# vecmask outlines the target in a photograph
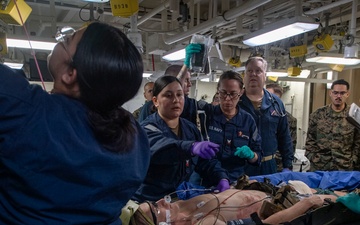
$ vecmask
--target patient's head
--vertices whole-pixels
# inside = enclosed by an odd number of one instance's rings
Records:
[[[144,203],[140,204],[139,208],[134,214],[132,219],[134,223],[132,224],[135,225],[156,225],[160,223],[158,222],[166,222],[166,210],[171,210],[171,213],[174,217],[177,210],[175,210],[176,208],[172,203],[168,203],[163,199],[160,200],[156,202],[150,202],[148,201]]]
[[[132,217],[130,221],[130,225],[155,225],[155,224],[152,217],[150,216],[145,212],[139,208],[139,209],[135,210],[137,211],[132,215]]]

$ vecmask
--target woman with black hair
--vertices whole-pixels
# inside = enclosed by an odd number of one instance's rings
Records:
[[[220,146],[219,150],[215,157],[209,160],[205,159],[199,159],[196,170],[202,179],[201,186],[210,187],[216,186],[216,190],[223,191],[229,189],[231,184],[235,183],[238,178],[245,174],[245,169],[246,165],[260,166],[262,159],[263,151],[261,147],[261,138],[257,127],[255,121],[250,114],[243,110],[239,105],[240,98],[244,92],[243,85],[243,80],[239,73],[232,71],[224,71],[221,75],[217,84],[216,90],[219,95],[220,101],[218,105],[206,104],[198,103],[198,109],[205,111],[205,116],[201,124],[203,136],[208,140],[210,140]],[[183,67],[178,77],[183,77],[188,70],[190,61],[193,54],[201,51],[201,45],[192,43],[186,47],[186,56]]]
[[[205,111],[206,117],[205,123],[208,137],[212,141],[220,145],[220,149],[216,157],[210,160],[199,159],[197,171],[203,179],[203,186],[207,187],[217,185],[217,188],[221,191],[228,189],[232,183],[236,182],[238,178],[245,174],[245,165],[250,164],[256,166],[260,165],[262,156],[261,142],[261,138],[253,118],[238,105],[240,97],[243,93],[243,81],[240,75],[233,71],[225,71],[220,77],[217,86],[217,92],[219,93],[220,103],[216,106],[209,104],[204,105],[201,109]],[[208,168],[214,168],[215,173],[210,173]]]
[[[172,76],[164,76],[156,79],[153,89],[153,102],[158,111],[153,114],[149,115],[141,124],[148,136],[150,145],[151,157],[150,167],[144,182],[133,198],[140,202],[147,200],[156,200],[175,191],[178,186],[184,181],[188,181],[194,169],[197,160],[197,156],[207,159],[213,158],[218,150],[218,145],[208,141],[202,141],[200,132],[194,124],[187,120],[180,117],[184,107],[184,93],[181,82],[176,78]]]
[[[142,58],[135,46],[118,28],[101,23],[94,23],[78,31],[68,28],[60,30],[56,35],[58,42],[48,59],[48,68],[55,81],[51,95],[37,85],[30,85],[26,79],[6,66],[0,65],[0,193],[0,220],[2,224],[120,224],[119,215],[122,208],[138,188],[145,176],[149,163],[149,151],[148,140],[145,133],[129,112],[121,108],[122,104],[131,99],[137,92],[141,84],[143,69]]]

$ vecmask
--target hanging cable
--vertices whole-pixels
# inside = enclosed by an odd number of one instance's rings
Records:
[[[36,57],[34,49],[33,50],[32,46],[28,32],[25,25],[16,0],[13,0],[20,19],[22,24],[23,24],[24,31],[28,40],[30,47],[31,54],[34,58],[35,63],[38,71],[42,86],[45,91],[46,91],[46,89],[42,74]]]

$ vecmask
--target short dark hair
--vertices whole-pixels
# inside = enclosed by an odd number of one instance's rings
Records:
[[[147,82],[144,86],[144,90],[148,85],[153,84],[155,83],[151,81],[149,82]]]
[[[212,101],[214,102],[217,96],[219,96],[219,92],[216,92],[213,96]]]
[[[226,79],[233,79],[237,81],[238,81],[240,89],[243,89],[243,84],[244,86],[243,80],[240,74],[234,71],[228,70],[230,71],[226,71],[221,75],[217,85],[217,90],[219,89],[220,85],[221,82]]]
[[[179,73],[182,67],[181,65],[170,65],[165,71],[164,75],[167,76],[172,76],[177,77],[177,76]]]
[[[163,76],[161,77],[160,77],[155,81],[153,89],[153,96],[157,96],[166,86],[175,81],[179,83],[181,87],[181,83],[176,77],[172,76]]]
[[[346,85],[347,90],[351,89],[350,88],[350,86],[348,82],[343,79],[339,79],[339,80],[334,81],[331,86],[331,88],[332,90],[334,86],[337,85]]]
[[[277,83],[270,83],[266,85],[266,89],[271,88],[269,89],[273,89],[275,93],[276,93],[281,97],[283,93],[283,90],[281,86]]]

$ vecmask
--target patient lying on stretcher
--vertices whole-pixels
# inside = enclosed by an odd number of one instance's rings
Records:
[[[249,219],[255,211],[260,216],[260,210],[264,201],[271,201],[273,196],[261,191],[255,190],[244,190],[230,189],[223,192],[215,194],[205,194],[194,197],[188,200],[181,200],[171,203],[165,198],[161,199],[155,203],[147,202],[140,204],[132,218],[132,224],[141,225],[157,225],[162,223],[176,225],[178,224],[189,225],[197,224],[202,225],[223,225],[231,221],[242,219],[249,222]],[[325,198],[331,198],[335,200],[336,196],[322,195],[313,195],[309,197],[303,198],[291,207],[277,212],[261,221],[265,224],[278,224],[283,222],[290,221],[306,212],[310,209],[316,208],[322,206]]]

